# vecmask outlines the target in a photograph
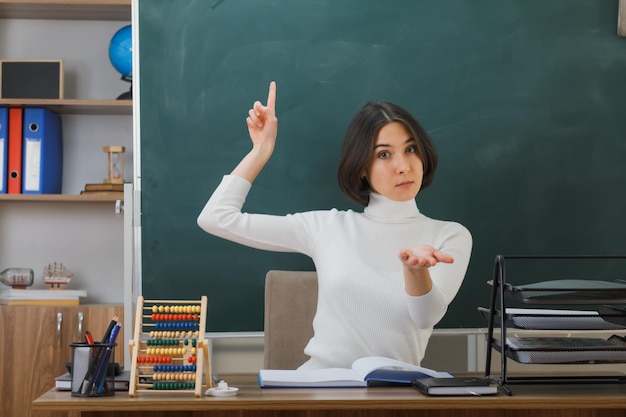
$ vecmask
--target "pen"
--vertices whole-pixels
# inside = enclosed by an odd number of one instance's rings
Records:
[[[120,330],[121,326],[119,323],[115,323],[115,324],[111,330],[108,342],[108,346],[106,348],[102,359],[99,365],[99,368],[94,379],[94,386],[92,388],[97,386],[97,393],[102,393],[105,385],[106,378],[108,366],[109,358],[113,348],[112,346],[115,342]]]
[[[103,343],[107,343],[110,338],[112,330],[117,323],[117,316],[114,316],[114,317],[109,324],[109,325],[103,337],[102,342]]]
[[[85,339],[88,345],[94,345],[94,340],[92,335],[88,330],[86,331],[85,332]],[[96,352],[95,348],[92,348],[92,353],[94,357],[96,356]]]
[[[121,326],[119,323],[116,323],[113,328],[110,335],[108,342],[110,344],[114,344],[119,333]]]

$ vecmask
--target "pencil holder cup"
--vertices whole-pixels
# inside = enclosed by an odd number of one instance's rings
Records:
[[[111,363],[114,363],[114,352],[116,344],[102,343],[86,344],[88,343],[69,343],[72,351],[71,386],[71,395],[79,397],[92,397],[111,396],[115,394],[114,386],[115,386],[114,375],[108,371]]]

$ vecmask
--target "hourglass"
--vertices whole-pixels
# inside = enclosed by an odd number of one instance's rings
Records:
[[[125,146],[105,146],[103,149],[104,152],[108,154],[108,177],[102,182],[112,184],[120,184],[124,183],[124,158]]]

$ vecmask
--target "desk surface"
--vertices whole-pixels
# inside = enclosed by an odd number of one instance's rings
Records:
[[[503,410],[510,410],[510,415],[527,415],[529,410],[534,410],[533,415],[554,415],[555,410],[562,410],[556,415],[624,415],[626,408],[626,385],[601,383],[591,384],[544,385],[540,384],[513,385],[513,397],[502,394],[495,396],[471,397],[427,397],[408,387],[285,389],[259,389],[255,375],[223,375],[229,385],[240,388],[239,395],[234,397],[218,397],[204,396],[196,399],[193,393],[141,392],[131,399],[125,392],[118,392],[115,396],[99,398],[82,398],[72,397],[69,392],[50,390],[33,402],[33,411],[69,411],[82,416],[97,416],[104,412],[116,412],[116,416],[138,416],[159,410],[164,415],[196,415],[195,411],[204,414],[234,411],[259,415],[269,411],[306,412],[310,416],[312,411],[320,415],[341,415],[340,411],[350,412],[367,411],[362,415],[370,415],[375,412],[406,410],[430,412],[439,409],[438,415],[492,415],[502,415]]]

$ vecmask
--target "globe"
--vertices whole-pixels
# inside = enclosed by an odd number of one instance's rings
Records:
[[[122,75],[122,78],[132,78],[132,34],[131,25],[127,25],[118,30],[111,39],[109,47],[109,59],[114,68]]]

